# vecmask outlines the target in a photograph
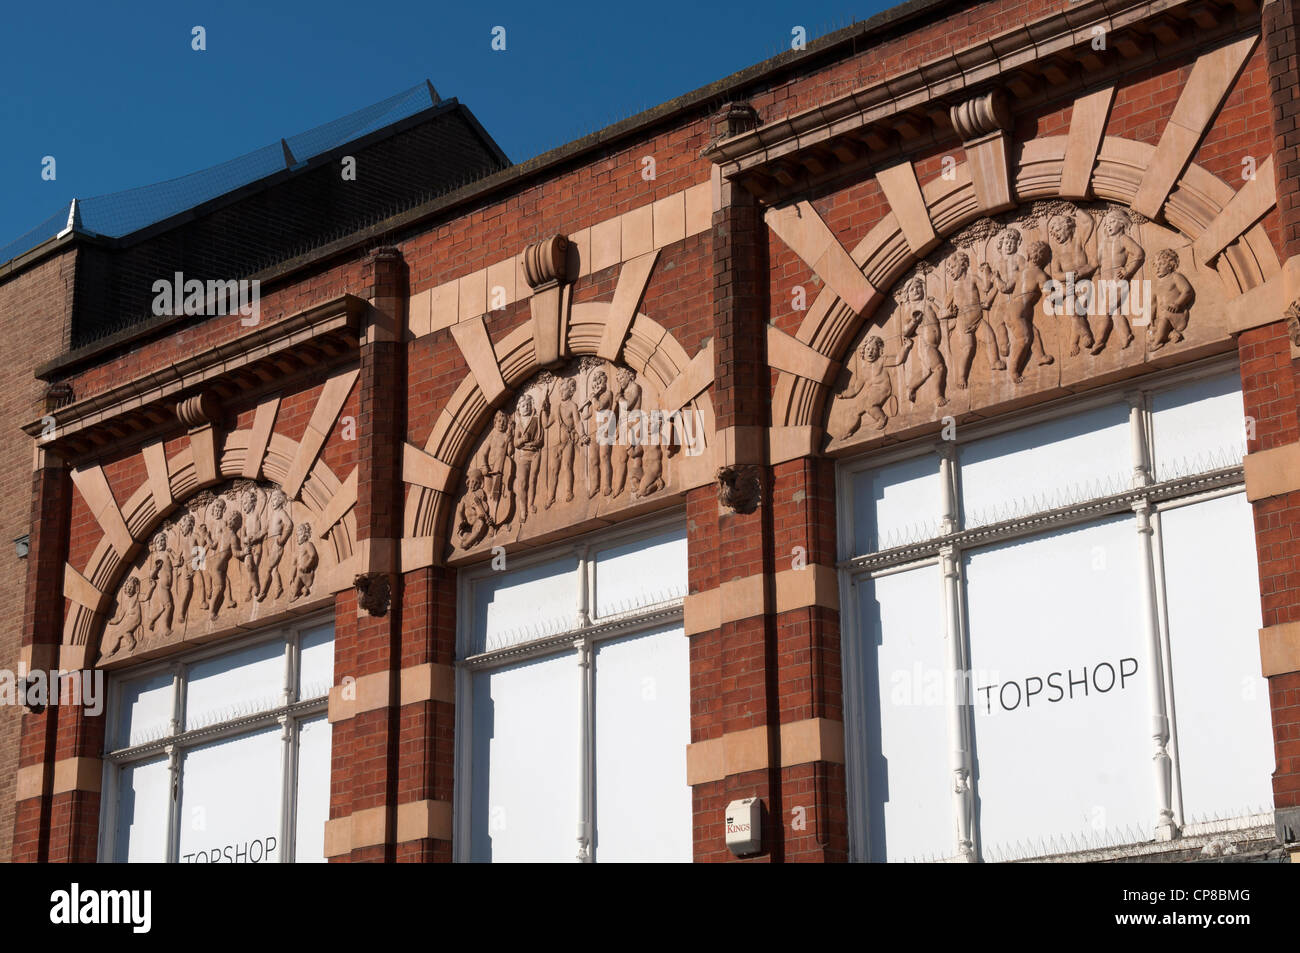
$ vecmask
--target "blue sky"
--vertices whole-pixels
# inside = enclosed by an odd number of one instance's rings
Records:
[[[519,3],[488,0],[452,5],[402,0],[374,3],[317,0],[313,2],[75,2],[59,4],[9,4],[0,38],[0,126],[6,132],[0,151],[0,246],[64,208],[70,199],[94,196],[176,177],[224,161],[348,113],[429,79],[444,97],[456,97],[469,106],[514,161],[521,161],[788,49],[793,26],[804,26],[810,39],[890,7],[892,0],[870,0],[864,3],[758,0],[712,7],[690,2]],[[207,50],[191,50],[191,29],[198,24],[206,29]],[[493,27],[506,27],[506,51],[491,50]],[[56,180],[41,179],[42,158],[56,158]]]

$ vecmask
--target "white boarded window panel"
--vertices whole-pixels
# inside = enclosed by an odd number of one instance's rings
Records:
[[[170,806],[170,773],[167,760],[163,759],[126,765],[119,770],[116,827],[116,842],[112,856],[118,862],[138,862],[159,863],[166,862],[168,826]]]
[[[125,683],[121,689],[118,724],[114,747],[119,748],[140,744],[163,737],[171,733],[171,721],[174,711],[174,678],[169,672]]]
[[[330,790],[331,726],[323,715],[300,723],[298,732],[295,861],[300,863],[309,862],[324,862],[324,828],[328,817]]]
[[[866,744],[866,774],[869,791],[869,817],[870,859],[878,861],[950,857],[957,849],[949,764],[948,711],[945,702],[949,684],[944,621],[942,578],[937,565],[856,581],[864,665]]]
[[[657,536],[597,552],[595,558],[595,595],[597,616],[608,616],[684,596],[687,588],[687,545],[685,528],[681,527]]]
[[[473,627],[470,652],[474,654],[528,641],[572,627],[578,619],[578,562],[576,556],[549,561],[536,566],[492,575],[475,583],[473,593]]]
[[[186,692],[186,729],[194,729],[229,720],[236,717],[274,708],[282,704],[286,670],[286,647],[284,641],[274,640],[193,664],[189,668]]]
[[[596,839],[596,861],[665,861],[688,862],[692,860],[692,793],[686,779],[685,747],[690,743],[689,644],[680,625],[634,636],[600,643],[596,652]]]
[[[962,513],[966,526],[985,525],[1020,515],[1052,509],[1079,500],[1092,499],[1129,488],[1133,467],[1128,406],[1116,404],[975,441],[960,448]]]
[[[1163,511],[1160,515],[1180,771],[1185,822],[1242,815],[1272,806],[1271,776],[1275,767],[1267,681],[1261,676],[1257,633],[1261,623],[1257,562],[1251,508],[1242,493]]]
[[[281,817],[285,746],[279,726],[190,749],[182,756],[182,771],[179,850],[181,862],[276,862],[280,859]]]
[[[303,632],[300,637],[299,700],[305,700],[326,696],[333,681],[334,657],[334,635],[332,623]]]
[[[858,555],[901,544],[912,539],[928,538],[938,534],[941,512],[941,488],[938,456],[931,454],[856,474],[853,481],[855,527],[854,532],[854,553]]]
[[[1150,399],[1152,418],[1152,447],[1157,479],[1164,480],[1191,473],[1197,473],[1239,464],[1245,452],[1245,422],[1239,377],[1234,373],[1201,380],[1153,395]]]
[[[568,653],[514,666],[478,673],[473,676],[471,778],[471,859],[477,862],[576,861],[579,808],[579,668],[574,654]]]
[[[1083,528],[1060,531],[972,552],[965,559],[982,852],[987,861],[1152,838],[1157,809],[1151,751],[1146,636],[1143,625],[1138,537],[1133,517],[1122,516]]]

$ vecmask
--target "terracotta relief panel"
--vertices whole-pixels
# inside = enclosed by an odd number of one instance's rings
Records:
[[[1228,348],[1232,340],[1222,318],[1225,294],[1219,275],[1195,259],[1190,241],[1126,208],[1108,203],[1037,202],[996,218],[979,219],[944,243],[893,290],[892,301],[857,335],[827,412],[827,449],[832,451],[932,428],[944,418],[995,412]]]
[[[260,624],[333,596],[328,583],[336,567],[335,547],[321,543],[313,531],[311,514],[302,504],[288,499],[279,486],[262,481],[238,480],[217,491],[201,491],[152,535],[146,550],[120,584],[100,645],[100,664],[151,657],[183,642],[200,641],[244,625]]]
[[[622,518],[668,504],[678,482],[682,456],[703,450],[703,435],[690,409],[666,415],[656,386],[625,366],[585,355],[553,371],[538,372],[503,406],[496,410],[489,428],[480,435],[465,466],[448,535],[452,560],[524,540],[539,541],[614,517]]]

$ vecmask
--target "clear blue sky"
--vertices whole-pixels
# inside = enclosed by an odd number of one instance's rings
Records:
[[[809,40],[893,5],[894,0],[871,0],[855,5],[843,0],[758,0],[714,6],[677,0],[552,3],[471,0],[467,3],[239,0],[112,2],[77,0],[58,4],[8,3],[0,33],[0,182],[0,246],[62,209],[70,201],[173,178],[216,164],[333,119],[429,79],[444,97],[456,97],[471,108],[513,161],[521,161],[788,49],[794,25],[805,27]],[[207,51],[191,50],[193,26],[206,28]],[[491,30],[506,27],[506,52],[491,50]],[[57,179],[41,180],[42,157],[55,156]]]

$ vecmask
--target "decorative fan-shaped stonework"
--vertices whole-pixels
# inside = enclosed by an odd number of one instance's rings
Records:
[[[185,642],[200,641],[243,625],[260,624],[333,596],[330,588],[321,584],[333,575],[336,562],[333,546],[318,544],[306,506],[288,499],[277,484],[238,479],[215,491],[203,491],[190,498],[184,508],[160,526],[131,570],[121,580],[100,644],[100,664],[152,657]]]
[[[478,437],[462,478],[448,535],[453,558],[522,540],[539,540],[614,516],[621,518],[668,504],[675,491],[681,456],[703,449],[703,436],[689,412],[665,415],[657,387],[625,366],[589,356],[572,360],[555,371],[543,371],[530,378],[509,403],[497,410],[487,431]]]
[[[1026,403],[1228,348],[1232,338],[1222,319],[1225,301],[1223,280],[1196,258],[1189,240],[1117,204],[1041,201],[998,217],[977,220],[944,243],[895,288],[892,303],[856,337],[827,414],[828,449],[832,451],[931,428],[946,417],[992,413]]]

